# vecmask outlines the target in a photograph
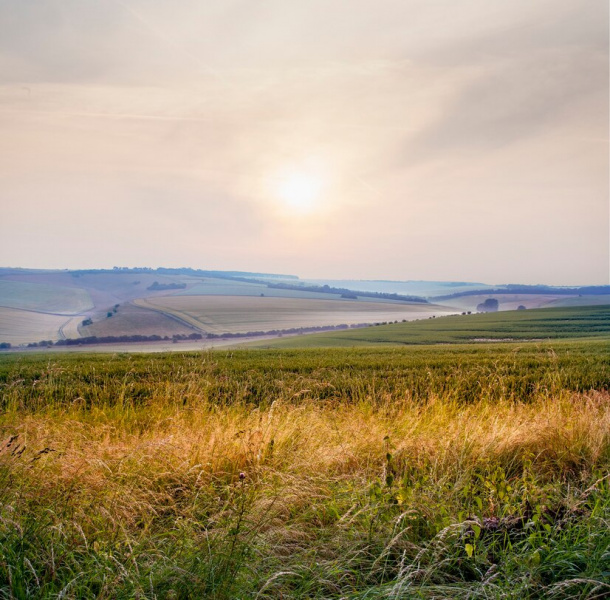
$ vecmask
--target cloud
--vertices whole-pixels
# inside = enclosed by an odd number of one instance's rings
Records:
[[[541,53],[524,59],[497,61],[492,68],[484,68],[468,79],[451,97],[439,118],[422,131],[406,140],[405,165],[455,153],[466,156],[492,150],[552,131],[558,124],[583,110],[583,106],[592,97],[596,97],[599,108],[607,98],[607,59],[590,53],[559,50]],[[600,136],[605,131],[603,112],[599,111],[597,125]]]
[[[85,246],[90,240],[121,239],[115,251],[142,265],[147,252],[162,264],[162,250],[179,264],[189,264],[193,255],[227,257],[227,268],[241,268],[239,257],[258,270],[306,271],[310,274],[418,278],[432,276],[482,279],[499,268],[496,263],[474,264],[479,245],[476,236],[493,241],[506,258],[505,273],[528,268],[523,252],[533,252],[530,233],[541,230],[540,259],[521,279],[540,281],[546,272],[539,265],[557,258],[569,274],[579,274],[586,259],[598,282],[607,275],[607,203],[608,8],[605,2],[568,0],[455,1],[445,0],[309,0],[305,2],[233,0],[108,0],[0,1],[0,68],[4,75],[0,90],[0,198],[13,216],[0,225],[7,255],[42,260],[49,255],[57,233],[44,215],[59,215],[56,227],[73,233],[55,256],[67,264],[75,256],[95,257]],[[268,184],[277,172],[307,170],[311,164],[322,165],[328,184],[321,214],[299,219],[280,214]],[[84,214],[100,216],[90,222],[87,236],[79,234]],[[530,206],[526,224],[519,225],[519,214]],[[161,250],[150,236],[164,236]],[[512,250],[508,239],[519,239],[519,248]],[[569,249],[563,239],[574,231]],[[27,235],[28,251],[20,241]]]

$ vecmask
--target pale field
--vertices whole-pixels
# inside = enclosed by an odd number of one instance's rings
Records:
[[[208,295],[231,296],[258,296],[262,295],[272,297],[283,297],[317,299],[328,299],[339,298],[339,295],[333,296],[328,294],[295,290],[290,290],[270,288],[263,284],[259,284],[215,278],[207,278],[186,290],[179,291],[176,295],[185,295],[193,296]]]
[[[0,342],[8,342],[14,345],[23,343],[36,342],[43,340],[57,340],[61,337],[59,331],[62,326],[68,321],[67,317],[23,310],[11,308],[0,307]]]
[[[219,296],[167,296],[135,300],[136,305],[151,308],[174,315],[209,333],[244,333],[252,331],[267,331],[279,329],[347,324],[370,323],[389,321],[413,320],[434,315],[452,314],[450,309],[433,305],[376,303],[372,302],[364,303],[349,301],[260,297]]]
[[[84,316],[93,316],[98,319],[116,304],[122,304],[140,297],[171,294],[175,291],[153,291],[146,289],[156,281],[161,284],[182,283],[191,286],[201,282],[201,278],[185,276],[169,276],[146,273],[124,273],[119,271],[110,273],[82,274],[62,272],[14,274],[4,276],[1,281],[25,288],[24,286],[38,286],[63,290],[70,294],[78,294],[83,292],[88,295],[89,301],[88,306],[81,306],[70,314],[80,314]],[[42,297],[42,301],[39,306],[27,306],[18,305],[17,308],[29,308],[46,312],[63,312],[50,309]],[[9,305],[0,301],[0,305]]]
[[[550,306],[559,307],[584,306],[610,305],[610,295],[585,295],[581,296],[577,296],[563,297],[556,300],[551,303]]]
[[[78,315],[69,319],[60,329],[60,335],[65,339],[76,338],[80,337],[79,327],[84,317],[82,315]]]
[[[74,315],[93,308],[93,302],[88,292],[81,288],[3,280],[0,283],[0,306],[4,307],[38,311],[56,314]]]
[[[205,278],[204,280],[190,287],[175,294],[167,291],[165,295],[183,295],[187,296],[208,295],[233,296],[261,296],[283,298],[315,299],[324,300],[342,301],[341,295],[293,289],[270,288],[263,284],[259,284],[215,278]],[[405,303],[399,300],[364,297],[358,297],[357,302],[394,303]],[[299,285],[291,281],[289,285]]]
[[[442,304],[448,307],[454,307],[462,311],[475,311],[478,304],[482,303],[489,298],[494,298],[498,300],[499,304],[499,310],[516,310],[520,304],[528,309],[552,306],[558,306],[555,302],[559,299],[568,299],[564,296],[545,294],[482,294],[480,295],[459,297],[442,301]]]
[[[173,318],[155,310],[151,310],[130,304],[122,304],[110,319],[104,316],[99,320],[94,320],[92,325],[80,328],[80,335],[85,336],[96,336],[100,337],[107,336],[134,335],[149,335],[171,336],[175,334],[183,334],[188,335],[194,332],[192,328],[187,326]],[[81,337],[77,334],[68,337]]]

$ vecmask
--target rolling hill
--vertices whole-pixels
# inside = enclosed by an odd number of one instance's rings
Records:
[[[54,342],[87,338],[91,340],[118,336],[176,338],[180,340],[193,335],[209,337],[302,333],[323,329],[350,328],[387,322],[419,320],[416,325],[398,324],[389,328],[359,329],[339,335],[336,331],[313,339],[285,340],[280,344],[323,344],[415,343],[434,340],[442,343],[479,338],[524,338],[555,337],[550,324],[537,331],[531,311],[517,316],[479,315],[471,319],[464,315],[434,321],[427,318],[477,311],[476,307],[490,297],[498,301],[500,311],[513,310],[520,306],[530,309],[545,307],[585,307],[610,302],[609,287],[555,288],[547,286],[493,286],[466,282],[301,280],[296,276],[234,271],[209,271],[193,269],[144,268],[99,270],[53,271],[0,268],[0,343],[16,345],[34,344],[42,340]]]

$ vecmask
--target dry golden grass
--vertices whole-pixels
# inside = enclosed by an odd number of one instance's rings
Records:
[[[228,484],[236,481],[242,471],[250,484],[280,493],[283,503],[312,503],[332,482],[347,481],[365,482],[385,477],[386,453],[392,453],[392,467],[398,476],[414,469],[438,481],[462,479],[478,468],[490,464],[501,466],[508,473],[519,473],[530,460],[537,475],[543,479],[559,475],[578,478],[600,464],[610,445],[610,395],[593,391],[588,394],[565,394],[555,398],[543,397],[526,405],[512,402],[481,402],[464,405],[434,397],[427,404],[390,402],[375,408],[365,404],[275,401],[269,408],[254,409],[243,406],[218,407],[208,404],[186,410],[181,407],[168,408],[161,405],[138,410],[108,409],[82,412],[77,405],[61,415],[16,415],[13,421],[4,417],[2,430],[28,442],[28,457],[45,448],[53,449],[21,473],[48,492],[59,489],[78,495],[78,506],[85,511],[93,504],[112,514],[112,519],[127,526],[158,512],[159,506],[178,511],[180,502],[220,482]]]

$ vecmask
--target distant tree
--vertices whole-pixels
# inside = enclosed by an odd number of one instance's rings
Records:
[[[112,311],[108,311],[107,314],[107,318],[108,318],[112,317],[114,313]]]
[[[186,283],[168,283],[166,284],[155,281],[151,285],[147,287],[147,290],[156,291],[166,290],[181,289],[186,289]]]
[[[484,302],[477,305],[477,312],[497,312],[499,307],[499,303],[497,299],[491,298],[487,298]]]
[[[11,343],[7,342],[1,342],[0,345],[0,349],[10,349],[11,347]]]
[[[92,325],[93,322],[91,318],[86,318],[88,319],[84,319],[81,324],[83,325],[81,326],[87,326]]]

